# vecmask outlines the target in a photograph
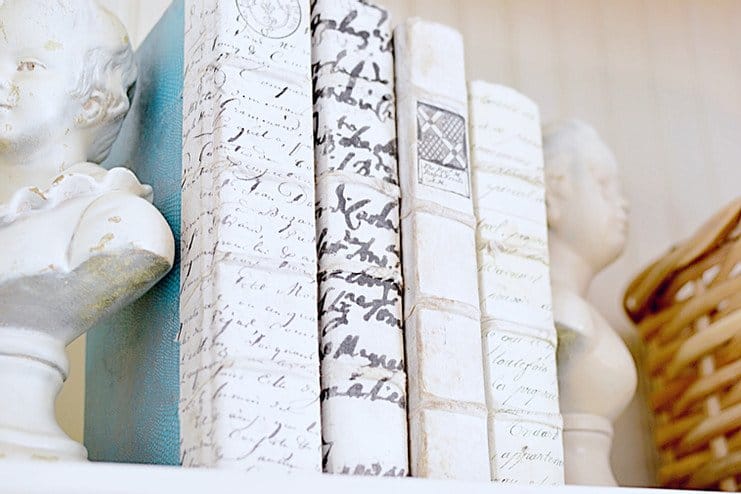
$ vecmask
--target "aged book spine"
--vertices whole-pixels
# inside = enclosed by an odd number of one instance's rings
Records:
[[[392,36],[388,12],[363,0],[313,0],[312,5],[312,61],[314,84],[315,149],[317,185],[317,237],[319,293],[322,428],[324,471],[331,473],[390,476],[405,476],[408,472],[405,359],[404,355],[399,220],[399,204]]]
[[[411,19],[396,28],[395,37],[400,182],[402,193],[402,260],[405,283],[404,299],[405,329],[408,369],[410,461],[412,475],[422,477],[490,480],[483,375],[479,304],[476,273],[475,224],[471,195],[467,132],[468,105],[465,78],[463,42],[459,33],[442,25]]]
[[[560,415],[556,363],[556,333],[552,315],[542,147],[539,111],[534,103],[512,89],[477,81],[469,84],[474,201],[477,220],[477,252],[487,405],[489,409],[488,431],[492,479],[499,482],[551,485],[563,484],[562,420]]]
[[[321,470],[314,187],[309,17],[308,0],[260,1],[186,0],[183,130],[183,177],[180,366],[181,455],[183,466],[213,466],[276,474]]]

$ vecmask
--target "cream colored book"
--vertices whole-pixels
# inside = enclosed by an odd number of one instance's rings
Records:
[[[422,477],[489,480],[486,410],[484,391],[475,241],[475,219],[473,211],[467,132],[468,104],[465,76],[463,42],[459,33],[448,27],[412,18],[395,30],[395,58],[397,89],[397,125],[399,144],[399,171],[402,195],[402,252],[403,256],[405,332],[408,364],[410,461],[412,475]]]
[[[487,406],[489,410],[488,432],[492,479],[498,482],[549,485],[563,484],[562,420],[559,411],[556,353],[557,338],[552,316],[543,165],[539,111],[535,103],[510,88],[477,81],[469,85],[473,174],[473,196],[478,223],[477,234],[478,268]]]
[[[314,190],[315,184],[312,133],[311,63],[308,0],[260,1],[187,0],[185,7],[182,239],[180,362],[181,457],[184,466],[222,467],[275,475],[321,471],[321,458]]]
[[[314,96],[318,255],[322,427],[324,470],[329,473],[382,476],[404,476],[408,474],[407,401],[403,331],[399,204],[392,34],[388,11],[362,0],[316,0],[312,5],[312,47]]]

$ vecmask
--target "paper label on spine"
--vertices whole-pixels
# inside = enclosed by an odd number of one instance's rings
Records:
[[[417,102],[417,135],[418,157],[418,171],[420,183],[466,197],[470,197],[470,185],[468,163],[468,155],[466,133],[466,118],[456,113],[427,103]]]

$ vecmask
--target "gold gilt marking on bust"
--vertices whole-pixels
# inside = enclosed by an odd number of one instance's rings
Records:
[[[29,188],[29,190],[34,193],[41,197],[41,198],[45,200],[47,199],[43,192],[37,187],[33,187]]]
[[[46,461],[59,461],[59,457],[55,456],[47,455],[43,455],[35,453],[31,455],[32,459]]]
[[[90,252],[97,252],[101,251],[105,248],[106,244],[112,240],[113,240],[114,236],[112,233],[109,233],[104,235],[96,246],[90,248]]]
[[[46,50],[51,51],[55,51],[60,49],[64,47],[63,46],[62,44],[54,40],[49,39],[44,46]]]
[[[57,271],[57,267],[53,264],[49,264],[42,272],[50,271],[53,272]]]
[[[65,175],[60,175],[51,183],[54,185],[56,185],[63,181],[65,179]]]
[[[117,216],[115,216],[108,218],[108,221],[114,223],[120,223],[121,221],[121,217]]]

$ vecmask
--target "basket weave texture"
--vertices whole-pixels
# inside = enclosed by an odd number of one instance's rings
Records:
[[[715,215],[691,237],[651,265],[632,282],[625,294],[624,308],[638,328],[643,344],[643,373],[649,384],[649,404],[653,418],[655,443],[660,456],[659,483],[664,487],[738,492],[741,484],[741,197]]]

